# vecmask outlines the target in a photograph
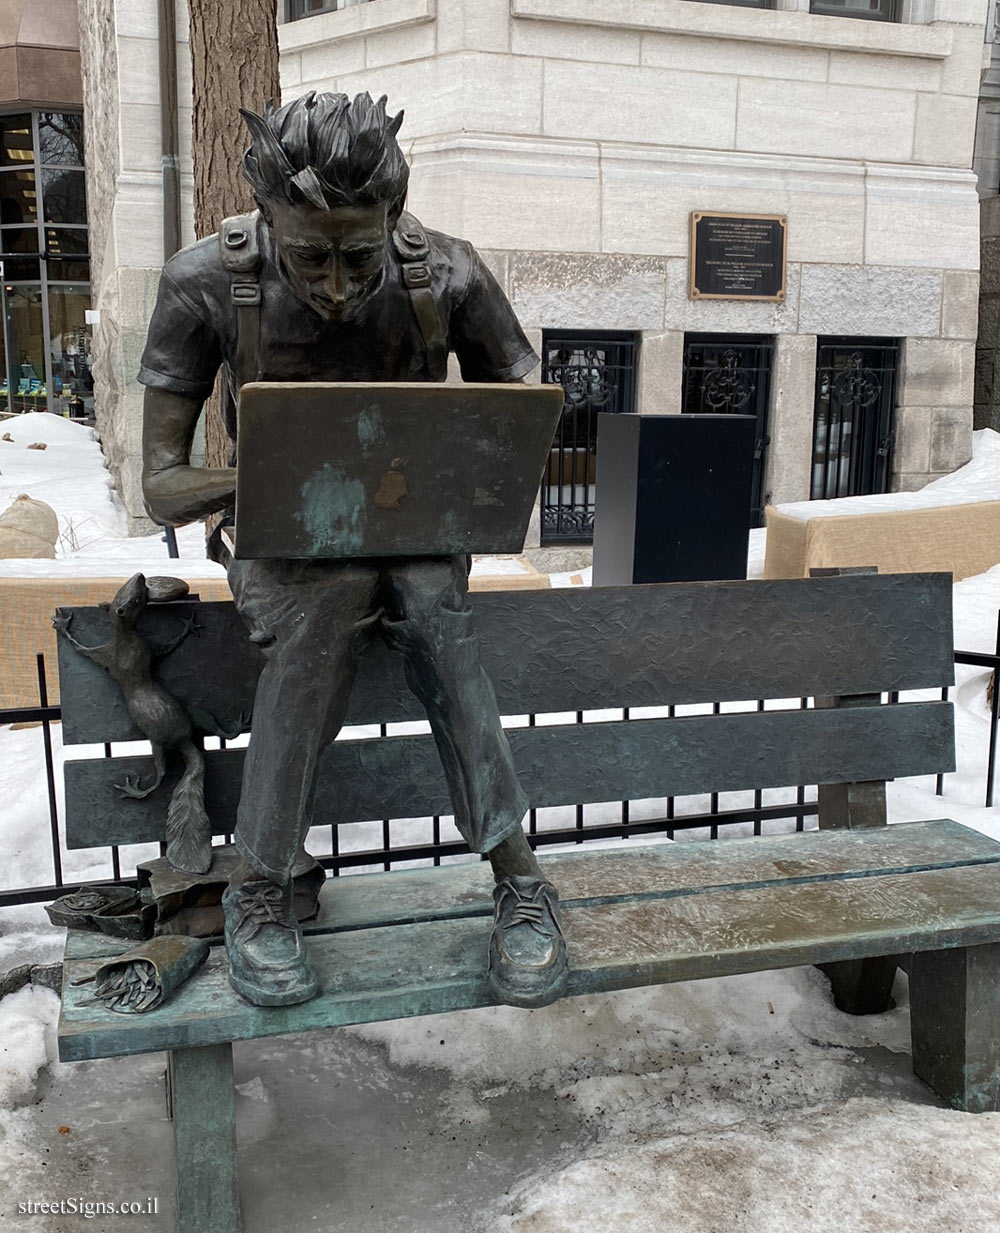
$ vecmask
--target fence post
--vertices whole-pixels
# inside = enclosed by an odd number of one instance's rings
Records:
[[[994,790],[997,738],[998,716],[1000,712],[1000,667],[994,669],[992,676],[992,693],[990,707],[991,720],[990,724],[987,772],[986,795],[985,801],[986,807],[992,807],[994,803]],[[997,634],[995,644],[995,654],[1000,658],[1000,612],[998,612]]]
[[[55,782],[50,719],[44,715],[42,722],[49,807],[49,816],[54,875],[54,883],[58,888],[63,885]],[[39,699],[41,708],[48,708],[45,657],[43,653],[37,653],[36,658],[38,677]]]

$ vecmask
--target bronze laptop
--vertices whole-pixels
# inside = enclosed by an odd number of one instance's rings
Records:
[[[564,400],[560,386],[329,383],[252,383],[242,387],[239,411],[235,552],[239,558],[322,558],[520,552]]]

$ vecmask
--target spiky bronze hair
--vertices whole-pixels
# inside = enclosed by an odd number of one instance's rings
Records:
[[[352,100],[343,94],[309,92],[280,108],[268,103],[262,116],[240,109],[253,140],[243,159],[242,170],[261,206],[269,202],[308,203],[325,210],[339,206],[387,203],[391,220],[398,216],[405,199],[409,170],[396,138],[404,112],[388,118],[385,95],[375,103],[368,93],[359,94]]]

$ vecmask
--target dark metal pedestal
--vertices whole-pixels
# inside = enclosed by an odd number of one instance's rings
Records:
[[[643,415],[601,415],[599,420],[597,493],[594,548],[594,585],[733,579],[744,579],[751,517],[751,491],[756,418],[731,415]]]

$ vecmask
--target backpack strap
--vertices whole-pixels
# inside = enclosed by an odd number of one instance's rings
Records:
[[[408,292],[415,317],[426,348],[428,373],[433,381],[444,381],[447,375],[448,341],[438,304],[431,289],[431,270],[428,262],[429,245],[423,225],[410,213],[402,212],[392,233],[394,247],[401,266],[403,283]]]
[[[231,279],[231,301],[237,313],[237,337],[236,382],[238,387],[257,378],[259,371],[259,354],[261,297],[259,275],[262,262],[258,238],[259,211],[222,220],[219,233],[221,262]],[[443,321],[431,288],[431,270],[428,262],[429,244],[423,227],[413,215],[403,212],[392,233],[394,246],[401,266],[402,276],[427,353],[427,367],[432,380],[443,381],[447,374],[448,343]]]
[[[236,310],[237,328],[236,388],[258,378],[259,370],[260,315],[261,297],[259,274],[262,262],[258,237],[259,211],[223,219],[219,230],[220,256],[222,264],[229,274],[231,283],[231,302]]]

